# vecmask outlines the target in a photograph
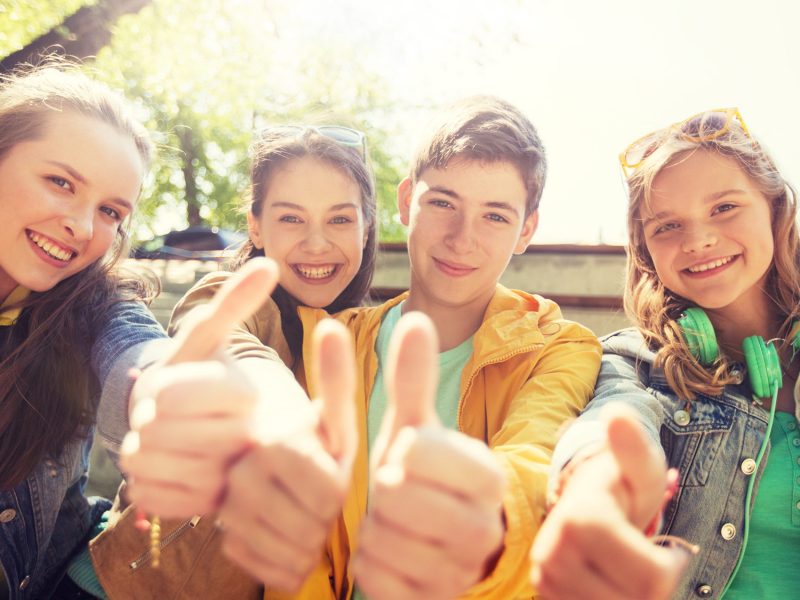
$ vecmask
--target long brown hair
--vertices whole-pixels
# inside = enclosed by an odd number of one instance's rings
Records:
[[[9,489],[24,480],[45,457],[57,460],[67,444],[78,436],[86,436],[93,422],[100,385],[89,366],[92,342],[106,319],[113,303],[121,299],[143,298],[151,292],[145,281],[130,274],[122,275],[116,268],[119,259],[127,254],[126,232],[121,226],[113,247],[105,257],[46,291],[32,294],[22,303],[22,312],[15,325],[0,328],[0,489]],[[17,143],[35,139],[42,135],[49,117],[63,111],[73,111],[108,123],[134,140],[145,168],[149,164],[152,146],[147,132],[131,114],[123,99],[104,86],[92,80],[72,65],[48,63],[37,67],[28,66],[0,79],[0,162]]]
[[[793,320],[798,319],[800,295],[800,241],[796,219],[796,197],[794,189],[784,179],[764,147],[734,120],[723,134],[713,137],[713,132],[723,130],[722,116],[717,113],[704,113],[678,127],[666,129],[627,181],[629,193],[628,224],[629,231],[627,273],[624,302],[627,315],[638,326],[651,348],[657,349],[657,363],[663,366],[668,383],[683,400],[693,400],[698,393],[718,396],[724,386],[736,380],[729,361],[723,354],[709,369],[702,366],[688,349],[676,320],[693,303],[668,289],[660,280],[646,246],[641,213],[650,201],[654,180],[661,170],[682,160],[691,152],[706,150],[733,159],[763,193],[771,207],[772,234],[776,242],[773,259],[765,281],[765,290],[769,293],[775,312],[783,320],[778,336],[788,338]]]
[[[376,201],[373,175],[366,158],[361,156],[359,150],[341,145],[332,139],[308,129],[300,135],[285,135],[279,127],[274,130],[266,129],[251,147],[251,186],[248,196],[248,211],[256,218],[260,218],[271,177],[292,160],[309,157],[320,160],[334,167],[358,184],[361,194],[361,210],[367,230],[367,239],[363,251],[361,264],[354,278],[336,299],[325,310],[332,313],[364,304],[368,296],[375,267],[377,239],[376,224]],[[280,311],[283,331],[292,354],[296,358],[300,357],[302,345],[302,329],[297,312],[299,301],[278,284],[272,296]],[[265,255],[263,249],[256,248],[249,239],[239,250],[229,266],[233,271],[252,257]]]

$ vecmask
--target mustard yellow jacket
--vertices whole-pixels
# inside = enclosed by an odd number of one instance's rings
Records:
[[[529,583],[529,548],[544,516],[548,472],[551,456],[562,424],[578,415],[591,397],[602,354],[598,340],[586,327],[563,319],[559,307],[551,300],[498,286],[474,339],[473,353],[462,371],[458,418],[459,430],[488,444],[506,472],[508,484],[504,504],[507,528],[503,552],[492,573],[468,591],[464,598],[507,600],[533,597],[535,593]],[[355,464],[352,486],[341,516],[330,535],[323,560],[298,595],[285,595],[267,590],[264,598],[332,599],[349,600],[354,586],[348,562],[357,550],[357,532],[367,508],[368,462],[366,441],[367,407],[377,369],[377,356],[374,349],[382,319],[387,311],[405,298],[405,294],[375,308],[346,310],[335,317],[348,325],[355,337],[358,369],[357,420],[361,442]],[[304,363],[310,369],[310,332],[318,320],[328,317],[323,311],[300,308],[304,329]],[[308,374],[310,396],[315,396],[313,372]]]

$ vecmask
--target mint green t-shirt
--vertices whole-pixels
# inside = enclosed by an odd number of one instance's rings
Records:
[[[457,429],[457,417],[460,394],[461,372],[472,353],[473,345],[473,336],[456,347],[439,354],[439,379],[435,404],[437,413],[444,428]],[[384,373],[385,364],[388,358],[388,352],[391,336],[402,313],[403,302],[391,308],[384,317],[377,338],[375,348],[378,359],[378,367],[368,405],[368,448],[371,450],[380,428],[388,402],[385,388]]]
[[[770,439],[771,447],[767,464],[760,483],[750,522],[749,538],[741,566],[725,596],[725,600],[736,599],[782,600],[794,597],[800,587],[800,571],[798,565],[800,542],[800,433],[795,415],[777,411]]]
[[[444,428],[458,429],[457,417],[460,394],[461,373],[473,350],[473,336],[458,346],[439,354],[439,379],[435,404],[437,413]],[[370,451],[379,432],[388,401],[385,389],[383,369],[387,359],[390,338],[401,316],[403,302],[388,311],[381,324],[375,347],[378,359],[378,368],[369,401],[368,410],[368,447]],[[368,600],[356,585],[353,591],[353,600]]]

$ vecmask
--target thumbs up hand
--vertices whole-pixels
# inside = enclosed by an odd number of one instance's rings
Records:
[[[333,521],[340,514],[349,485],[358,442],[355,418],[355,364],[351,335],[343,325],[333,320],[324,320],[318,324],[314,334],[314,373],[318,374],[319,399],[288,411],[279,419],[273,418],[260,432],[260,441],[230,470],[227,496],[219,514],[226,532],[224,550],[228,556],[269,588],[292,592],[297,590],[320,559],[322,548]]]
[[[166,360],[145,370],[136,381],[131,396],[131,430],[122,442],[121,464],[128,477],[130,499],[146,511],[166,517],[183,517],[216,509],[225,489],[225,478],[228,467],[252,443],[253,415],[260,398],[259,387],[264,387],[223,352],[232,329],[259,309],[270,296],[278,277],[278,268],[270,259],[252,259],[237,273],[225,282],[211,302],[190,312],[191,323],[181,329]],[[261,360],[259,375],[270,382],[269,395],[307,399],[287,368],[275,361]]]
[[[606,444],[595,453],[571,459],[576,462],[563,485],[561,495],[545,520],[533,545],[531,556],[534,564],[530,577],[542,597],[565,599],[601,598],[665,600],[672,597],[691,556],[698,549],[689,544],[667,547],[656,546],[642,531],[661,509],[668,484],[674,484],[677,473],[667,471],[662,452],[651,444],[635,413],[626,407],[609,405],[605,409]]]
[[[360,533],[360,546],[353,565],[357,585],[372,600],[395,598],[453,598],[462,594],[490,571],[501,550],[504,531],[502,508],[504,477],[489,448],[483,443],[458,432],[443,428],[436,415],[438,344],[433,324],[423,313],[407,313],[397,325],[390,346],[386,380],[389,405],[372,453],[370,507]]]

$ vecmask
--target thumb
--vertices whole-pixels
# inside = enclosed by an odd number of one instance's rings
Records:
[[[325,450],[341,464],[350,463],[355,454],[358,441],[356,427],[355,400],[356,385],[354,349],[351,334],[344,325],[332,319],[326,319],[319,322],[314,331],[312,349],[313,373],[317,374],[317,386],[320,402],[320,422],[319,435]]]
[[[173,352],[167,360],[167,364],[175,364],[183,362],[208,360],[224,346],[233,328],[256,312],[269,298],[278,280],[278,267],[270,258],[258,257],[246,262],[240,270],[224,282],[209,304],[194,309],[191,314],[189,323],[178,332]]]
[[[628,515],[637,526],[644,527],[649,523],[662,507],[667,486],[667,471],[665,461],[661,453],[653,446],[634,413],[629,409],[622,406],[613,406],[605,411],[608,429],[608,446],[618,465],[631,502],[628,508]]]
[[[384,456],[393,443],[399,431],[405,427],[416,427],[439,424],[435,408],[438,378],[438,338],[433,324],[427,316],[420,312],[410,312],[403,316],[397,324],[390,342],[385,379],[388,405],[375,446],[375,455],[377,463],[382,462]]]

